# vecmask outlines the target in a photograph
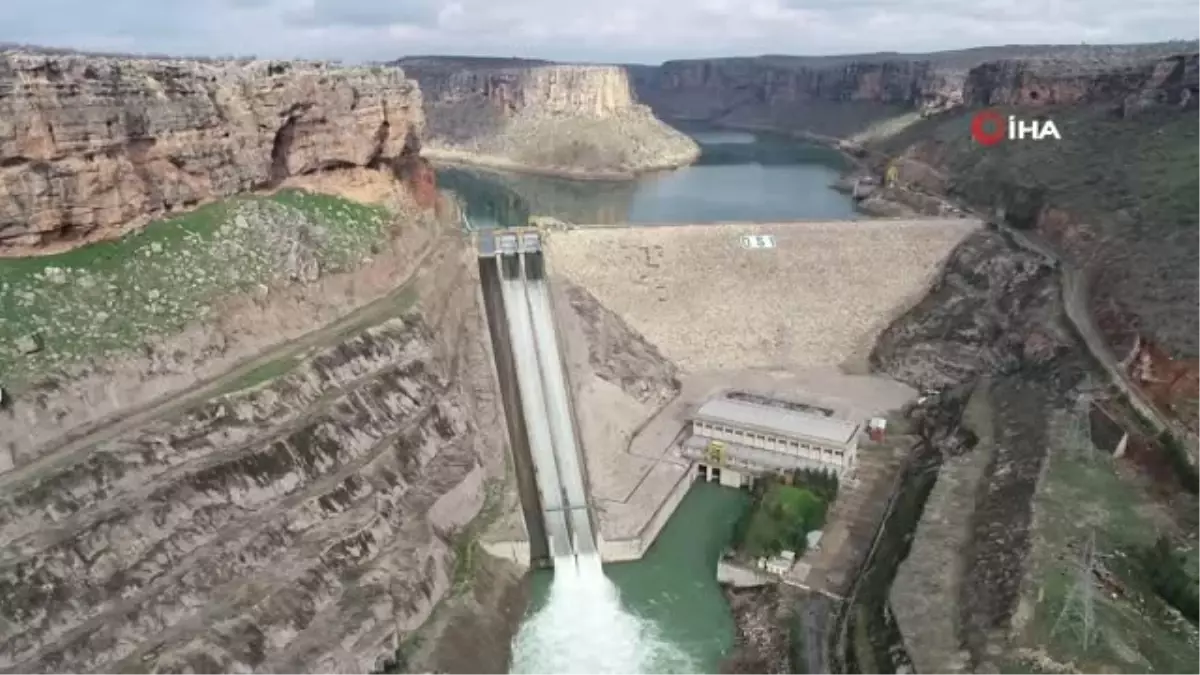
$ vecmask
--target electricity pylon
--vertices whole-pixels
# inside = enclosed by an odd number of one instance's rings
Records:
[[[1095,533],[1092,529],[1078,567],[1075,580],[1051,631],[1052,638],[1062,629],[1069,629],[1079,637],[1084,652],[1091,646],[1095,625],[1095,587],[1093,574],[1095,561]]]
[[[1092,392],[1086,391],[1076,399],[1072,412],[1069,414],[1066,431],[1068,448],[1089,463],[1094,457],[1094,445],[1091,432],[1091,411],[1093,396]]]

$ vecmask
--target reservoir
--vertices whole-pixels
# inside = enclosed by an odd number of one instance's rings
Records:
[[[701,145],[702,155],[692,166],[645,175],[633,181],[583,181],[471,168],[442,167],[437,170],[438,185],[459,195],[473,229],[525,225],[531,215],[548,216],[577,224],[646,223],[696,223],[729,221],[850,220],[857,218],[851,198],[830,188],[847,166],[843,155],[830,148],[773,135],[746,132],[685,129]]]

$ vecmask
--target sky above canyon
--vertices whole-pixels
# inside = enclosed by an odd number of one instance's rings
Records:
[[[675,58],[767,54],[841,54],[886,51],[919,52],[1005,44],[1098,44],[1197,38],[1200,11],[1194,0],[747,0],[0,0],[0,41],[94,50],[199,55],[254,55],[266,58],[338,58],[352,61],[381,60],[416,54],[460,54],[541,58],[554,60],[652,63]]]

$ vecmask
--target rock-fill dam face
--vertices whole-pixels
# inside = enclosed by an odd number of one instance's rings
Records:
[[[271,186],[287,177],[323,169],[361,166],[417,152],[424,123],[419,88],[396,67],[340,68],[317,63],[208,61],[103,57],[87,55],[26,53],[0,51],[0,252],[20,253],[49,243],[71,244],[112,234],[146,218],[248,190]]]

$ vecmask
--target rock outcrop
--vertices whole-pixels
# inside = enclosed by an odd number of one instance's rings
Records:
[[[629,177],[639,172],[685,165],[699,156],[698,146],[685,135],[660,122],[647,107],[636,102],[625,70],[615,66],[554,65],[537,62],[426,57],[395,62],[420,83],[429,124],[425,155],[432,158],[563,175],[600,178]]]
[[[871,354],[872,367],[920,390],[944,390],[969,384],[982,375],[1013,372],[1022,367],[1039,365],[1052,361],[1070,340],[1055,323],[1061,311],[1052,266],[1039,256],[1022,250],[997,231],[985,230],[970,235],[951,252],[941,276],[926,297],[880,335]]]
[[[147,218],[241,192],[273,186],[288,177],[333,168],[370,165],[384,159],[416,154],[424,125],[418,88],[396,67],[346,68],[300,62],[239,62],[125,58],[9,51],[0,53],[0,252],[23,253],[47,244],[70,245],[115,234]]]

